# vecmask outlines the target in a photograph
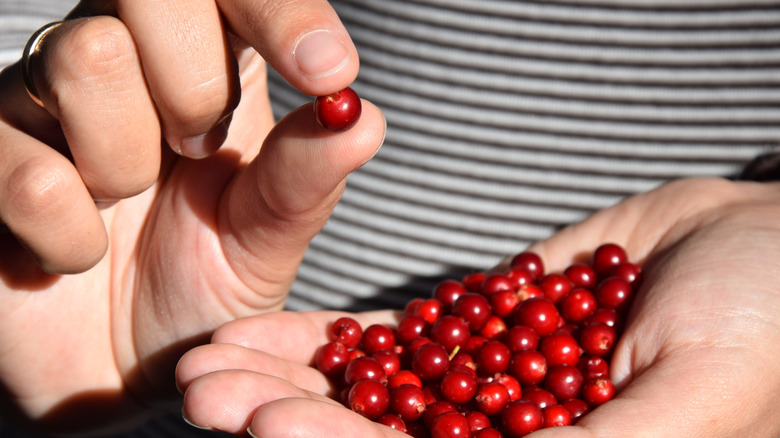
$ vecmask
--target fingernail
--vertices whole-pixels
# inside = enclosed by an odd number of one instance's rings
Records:
[[[316,30],[307,33],[301,36],[296,43],[293,52],[294,58],[299,68],[305,75],[311,79],[315,79],[329,76],[334,74],[343,69],[349,60],[349,52],[342,42],[335,37],[329,30]]]
[[[254,434],[251,428],[252,427],[248,427],[246,431],[249,436],[253,438],[258,438],[256,434]]]
[[[182,410],[182,418],[184,422],[193,427],[201,430],[208,431],[216,431],[216,429],[211,427],[200,426],[194,423],[185,416],[183,411]]]
[[[185,138],[181,141],[179,149],[180,154],[190,158],[197,159],[205,158],[216,151],[223,143],[227,136],[230,117],[227,117],[219,123],[207,133],[201,135]]]

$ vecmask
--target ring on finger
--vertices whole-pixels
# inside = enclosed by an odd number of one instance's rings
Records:
[[[46,37],[50,31],[62,24],[62,21],[57,21],[46,24],[36,31],[27,42],[23,51],[21,61],[21,67],[23,83],[26,90],[31,99],[38,105],[43,107],[43,104],[39,97],[37,89],[32,78],[30,61],[32,56],[38,54]]]

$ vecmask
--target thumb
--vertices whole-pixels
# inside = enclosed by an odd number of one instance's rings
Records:
[[[226,191],[219,208],[220,222],[220,237],[226,258],[240,279],[258,296],[247,297],[250,307],[280,308],[310,240],[324,225],[343,192],[347,175],[367,162],[378,150],[384,138],[386,126],[381,110],[364,100],[362,113],[356,125],[346,131],[335,133],[326,131],[315,122],[312,104],[305,105],[292,112],[278,123],[266,138],[257,157],[237,175]]]

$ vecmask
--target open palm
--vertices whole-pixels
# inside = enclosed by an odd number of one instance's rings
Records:
[[[625,246],[631,259],[644,264],[644,281],[631,310],[624,334],[614,354],[611,376],[622,390],[618,397],[589,413],[574,427],[542,430],[530,437],[616,437],[620,436],[719,437],[745,436],[775,438],[780,432],[780,418],[774,406],[780,401],[780,377],[775,371],[780,352],[780,298],[775,277],[780,268],[780,226],[776,219],[780,213],[780,189],[775,185],[733,183],[717,179],[683,180],[627,200],[561,232],[531,248],[542,256],[551,271],[560,270],[607,240]],[[330,389],[325,378],[309,366],[317,346],[326,342],[326,326],[338,316],[327,311],[298,314],[281,312],[242,319],[226,324],[215,333],[212,344],[196,348],[185,355],[177,368],[178,385],[185,390],[184,414],[195,424],[243,435],[248,428],[262,437],[291,436],[325,437],[338,436],[404,436],[399,433],[362,418],[325,397]],[[392,311],[357,315],[363,324],[395,321]]]

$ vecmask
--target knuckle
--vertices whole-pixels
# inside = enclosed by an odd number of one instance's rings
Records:
[[[73,192],[74,181],[58,166],[52,166],[47,163],[29,160],[16,168],[10,175],[6,183],[6,192],[16,214],[19,218],[45,217],[58,212],[60,206],[67,194]]]
[[[64,38],[61,48],[55,52],[55,56],[60,57],[58,64],[66,67],[68,79],[83,80],[93,80],[97,78],[106,78],[118,80],[127,75],[128,67],[135,63],[136,49],[132,37],[124,25],[118,20],[112,17],[99,17],[80,21]]]

